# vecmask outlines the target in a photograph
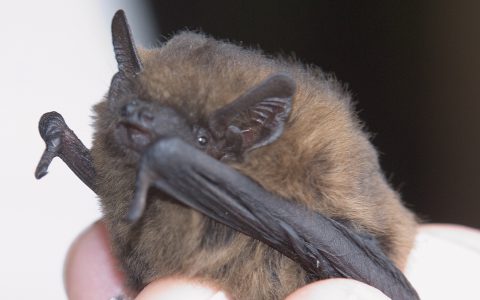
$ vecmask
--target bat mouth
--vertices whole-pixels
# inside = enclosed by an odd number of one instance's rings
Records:
[[[150,130],[138,124],[130,122],[123,121],[117,124],[115,135],[117,140],[120,144],[130,149],[140,153],[144,151],[152,142],[154,138]]]

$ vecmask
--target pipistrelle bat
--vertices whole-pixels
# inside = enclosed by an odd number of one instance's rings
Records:
[[[415,216],[402,205],[399,195],[389,186],[379,165],[377,154],[355,113],[349,95],[339,83],[319,70],[287,59],[269,57],[256,50],[247,49],[197,33],[181,31],[157,49],[142,49],[135,46],[124,12],[118,10],[112,21],[113,46],[118,68],[107,94],[94,108],[95,132],[92,150],[88,150],[68,127],[60,114],[52,112],[43,115],[39,124],[40,133],[47,146],[35,173],[37,178],[44,176],[52,159],[57,155],[98,195],[113,248],[131,288],[138,291],[157,278],[177,275],[213,281],[227,291],[233,299],[281,299],[296,289],[314,280],[335,277],[353,278],[374,286],[393,299],[418,299],[417,294],[401,272],[413,243],[416,227]]]

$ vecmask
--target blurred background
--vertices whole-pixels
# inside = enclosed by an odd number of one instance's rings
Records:
[[[158,32],[168,37],[171,33],[185,28],[200,29],[218,38],[242,41],[244,45],[257,46],[270,54],[281,53],[294,55],[306,63],[319,66],[326,72],[333,73],[342,82],[347,84],[357,105],[360,116],[374,136],[373,142],[381,153],[381,163],[393,186],[401,191],[405,202],[425,220],[431,222],[451,222],[480,227],[480,204],[479,197],[480,175],[480,131],[480,22],[478,18],[480,3],[437,1],[375,1],[375,5],[364,1],[239,1],[235,2],[221,1],[152,1]]]
[[[462,224],[479,228],[480,152],[480,75],[480,2],[468,1],[271,1],[161,1],[28,0],[0,2],[1,65],[0,80],[1,107],[0,132],[2,167],[0,184],[5,193],[0,202],[1,220],[0,277],[4,299],[66,299],[62,286],[62,269],[64,257],[73,239],[87,226],[100,216],[96,197],[57,158],[52,165],[50,174],[39,183],[33,178],[33,171],[45,145],[36,131],[38,119],[45,111],[58,110],[87,146],[91,145],[91,106],[105,94],[116,68],[111,44],[110,22],[114,12],[120,7],[126,10],[137,44],[151,48],[181,29],[201,30],[217,38],[226,39],[261,48],[269,54],[281,53],[294,55],[305,63],[317,65],[349,86],[360,116],[374,136],[373,142],[381,153],[381,163],[392,185],[402,193],[404,201],[426,221]]]

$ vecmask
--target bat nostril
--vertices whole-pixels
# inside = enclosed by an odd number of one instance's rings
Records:
[[[132,116],[132,115],[137,109],[137,103],[136,101],[132,101],[128,103],[121,108],[121,116],[124,117],[128,117]]]
[[[133,100],[121,107],[120,112],[121,116],[133,122],[141,122],[145,125],[153,122],[155,118],[154,114],[149,108],[149,106],[141,102]]]

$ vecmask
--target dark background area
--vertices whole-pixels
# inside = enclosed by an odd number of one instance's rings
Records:
[[[304,62],[319,66],[326,72],[332,73],[351,90],[361,118],[374,135],[373,142],[381,154],[381,164],[394,187],[402,193],[404,201],[425,220],[431,222],[448,222],[480,227],[478,194],[480,190],[480,133],[477,129],[480,125],[480,31],[480,4],[454,1],[378,1],[374,4],[366,1],[160,1],[150,0],[150,4],[158,25],[159,39],[163,40],[179,30],[186,29],[200,30],[218,38],[241,42],[245,45],[259,47],[269,54],[293,54]]]

